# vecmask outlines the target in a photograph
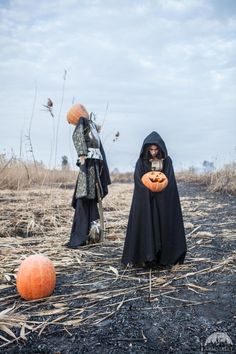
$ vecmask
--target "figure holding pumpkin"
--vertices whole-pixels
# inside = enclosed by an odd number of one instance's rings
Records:
[[[154,131],[144,139],[144,141],[136,165],[134,175],[134,189],[132,202],[129,217],[122,259],[123,264],[152,266],[157,265],[166,266],[184,262],[186,251],[186,242],[181,208],[177,186],[171,159],[168,155],[164,141],[158,133]]]
[[[84,245],[88,242],[92,224],[98,226],[99,213],[97,205],[108,193],[108,186],[111,182],[105,154],[99,135],[97,126],[93,119],[93,113],[89,114],[83,105],[79,104],[75,104],[69,111],[67,115],[67,119],[69,123],[75,125],[75,129],[72,136],[75,148],[78,156],[77,165],[79,168],[79,172],[73,196],[72,205],[75,210],[72,228],[69,242],[65,245],[70,248],[76,248]]]

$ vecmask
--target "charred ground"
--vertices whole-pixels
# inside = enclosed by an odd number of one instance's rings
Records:
[[[22,192],[2,191],[0,195],[1,207],[0,232],[0,268],[1,274],[0,297],[0,352],[7,353],[154,353],[200,353],[208,349],[204,342],[214,332],[224,332],[235,343],[235,254],[235,197],[210,193],[205,188],[198,185],[180,183],[179,188],[187,237],[188,252],[185,264],[167,269],[124,268],[120,262],[132,193],[132,185],[124,185],[115,184],[111,186],[109,195],[104,202],[107,237],[103,244],[86,246],[78,250],[69,250],[62,245],[68,241],[73,212],[70,206],[71,191],[66,189],[40,190],[30,190]],[[17,294],[15,286],[15,275],[21,259],[30,254],[39,252],[48,256],[54,263],[57,273],[57,284],[54,293],[51,297],[37,301],[26,302]],[[214,348],[220,354],[220,348],[215,344]]]

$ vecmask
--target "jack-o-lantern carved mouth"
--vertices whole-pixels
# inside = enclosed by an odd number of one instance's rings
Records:
[[[164,178],[157,176],[155,177],[149,177],[149,180],[154,183],[156,182],[161,183],[165,180]]]
[[[165,174],[159,171],[150,171],[152,172],[148,172],[142,176],[141,180],[144,185],[149,189],[154,192],[159,192],[163,190],[167,187],[168,183],[168,179],[165,175]]]

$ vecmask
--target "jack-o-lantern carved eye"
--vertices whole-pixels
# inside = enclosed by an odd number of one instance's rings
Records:
[[[154,192],[160,192],[164,190],[167,187],[168,183],[168,179],[165,174],[159,171],[150,171],[143,175],[141,179],[142,183],[149,189]]]

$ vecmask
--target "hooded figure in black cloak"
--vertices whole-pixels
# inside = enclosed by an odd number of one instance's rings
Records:
[[[123,253],[122,264],[141,265],[173,265],[177,263],[183,264],[186,252],[186,242],[181,208],[177,186],[171,159],[168,155],[166,147],[164,142],[158,133],[154,131],[145,138],[141,150],[139,159],[137,160],[134,175],[134,183],[135,183],[126,236]],[[152,192],[142,183],[141,179],[144,174],[152,170],[152,164],[149,148],[154,145],[158,148],[158,154],[159,170],[163,172],[168,178],[168,185],[162,192]]]
[[[98,228],[100,224],[96,221],[99,219],[99,213],[97,205],[99,198],[103,199],[108,193],[108,186],[111,182],[105,154],[98,132],[97,127],[93,120],[93,114],[91,113],[89,117],[80,117],[73,134],[73,140],[78,156],[77,165],[79,168],[79,172],[76,184],[72,201],[72,205],[75,210],[69,243],[65,244],[70,248],[76,248],[85,245],[89,238],[89,234],[91,227],[94,223]]]

